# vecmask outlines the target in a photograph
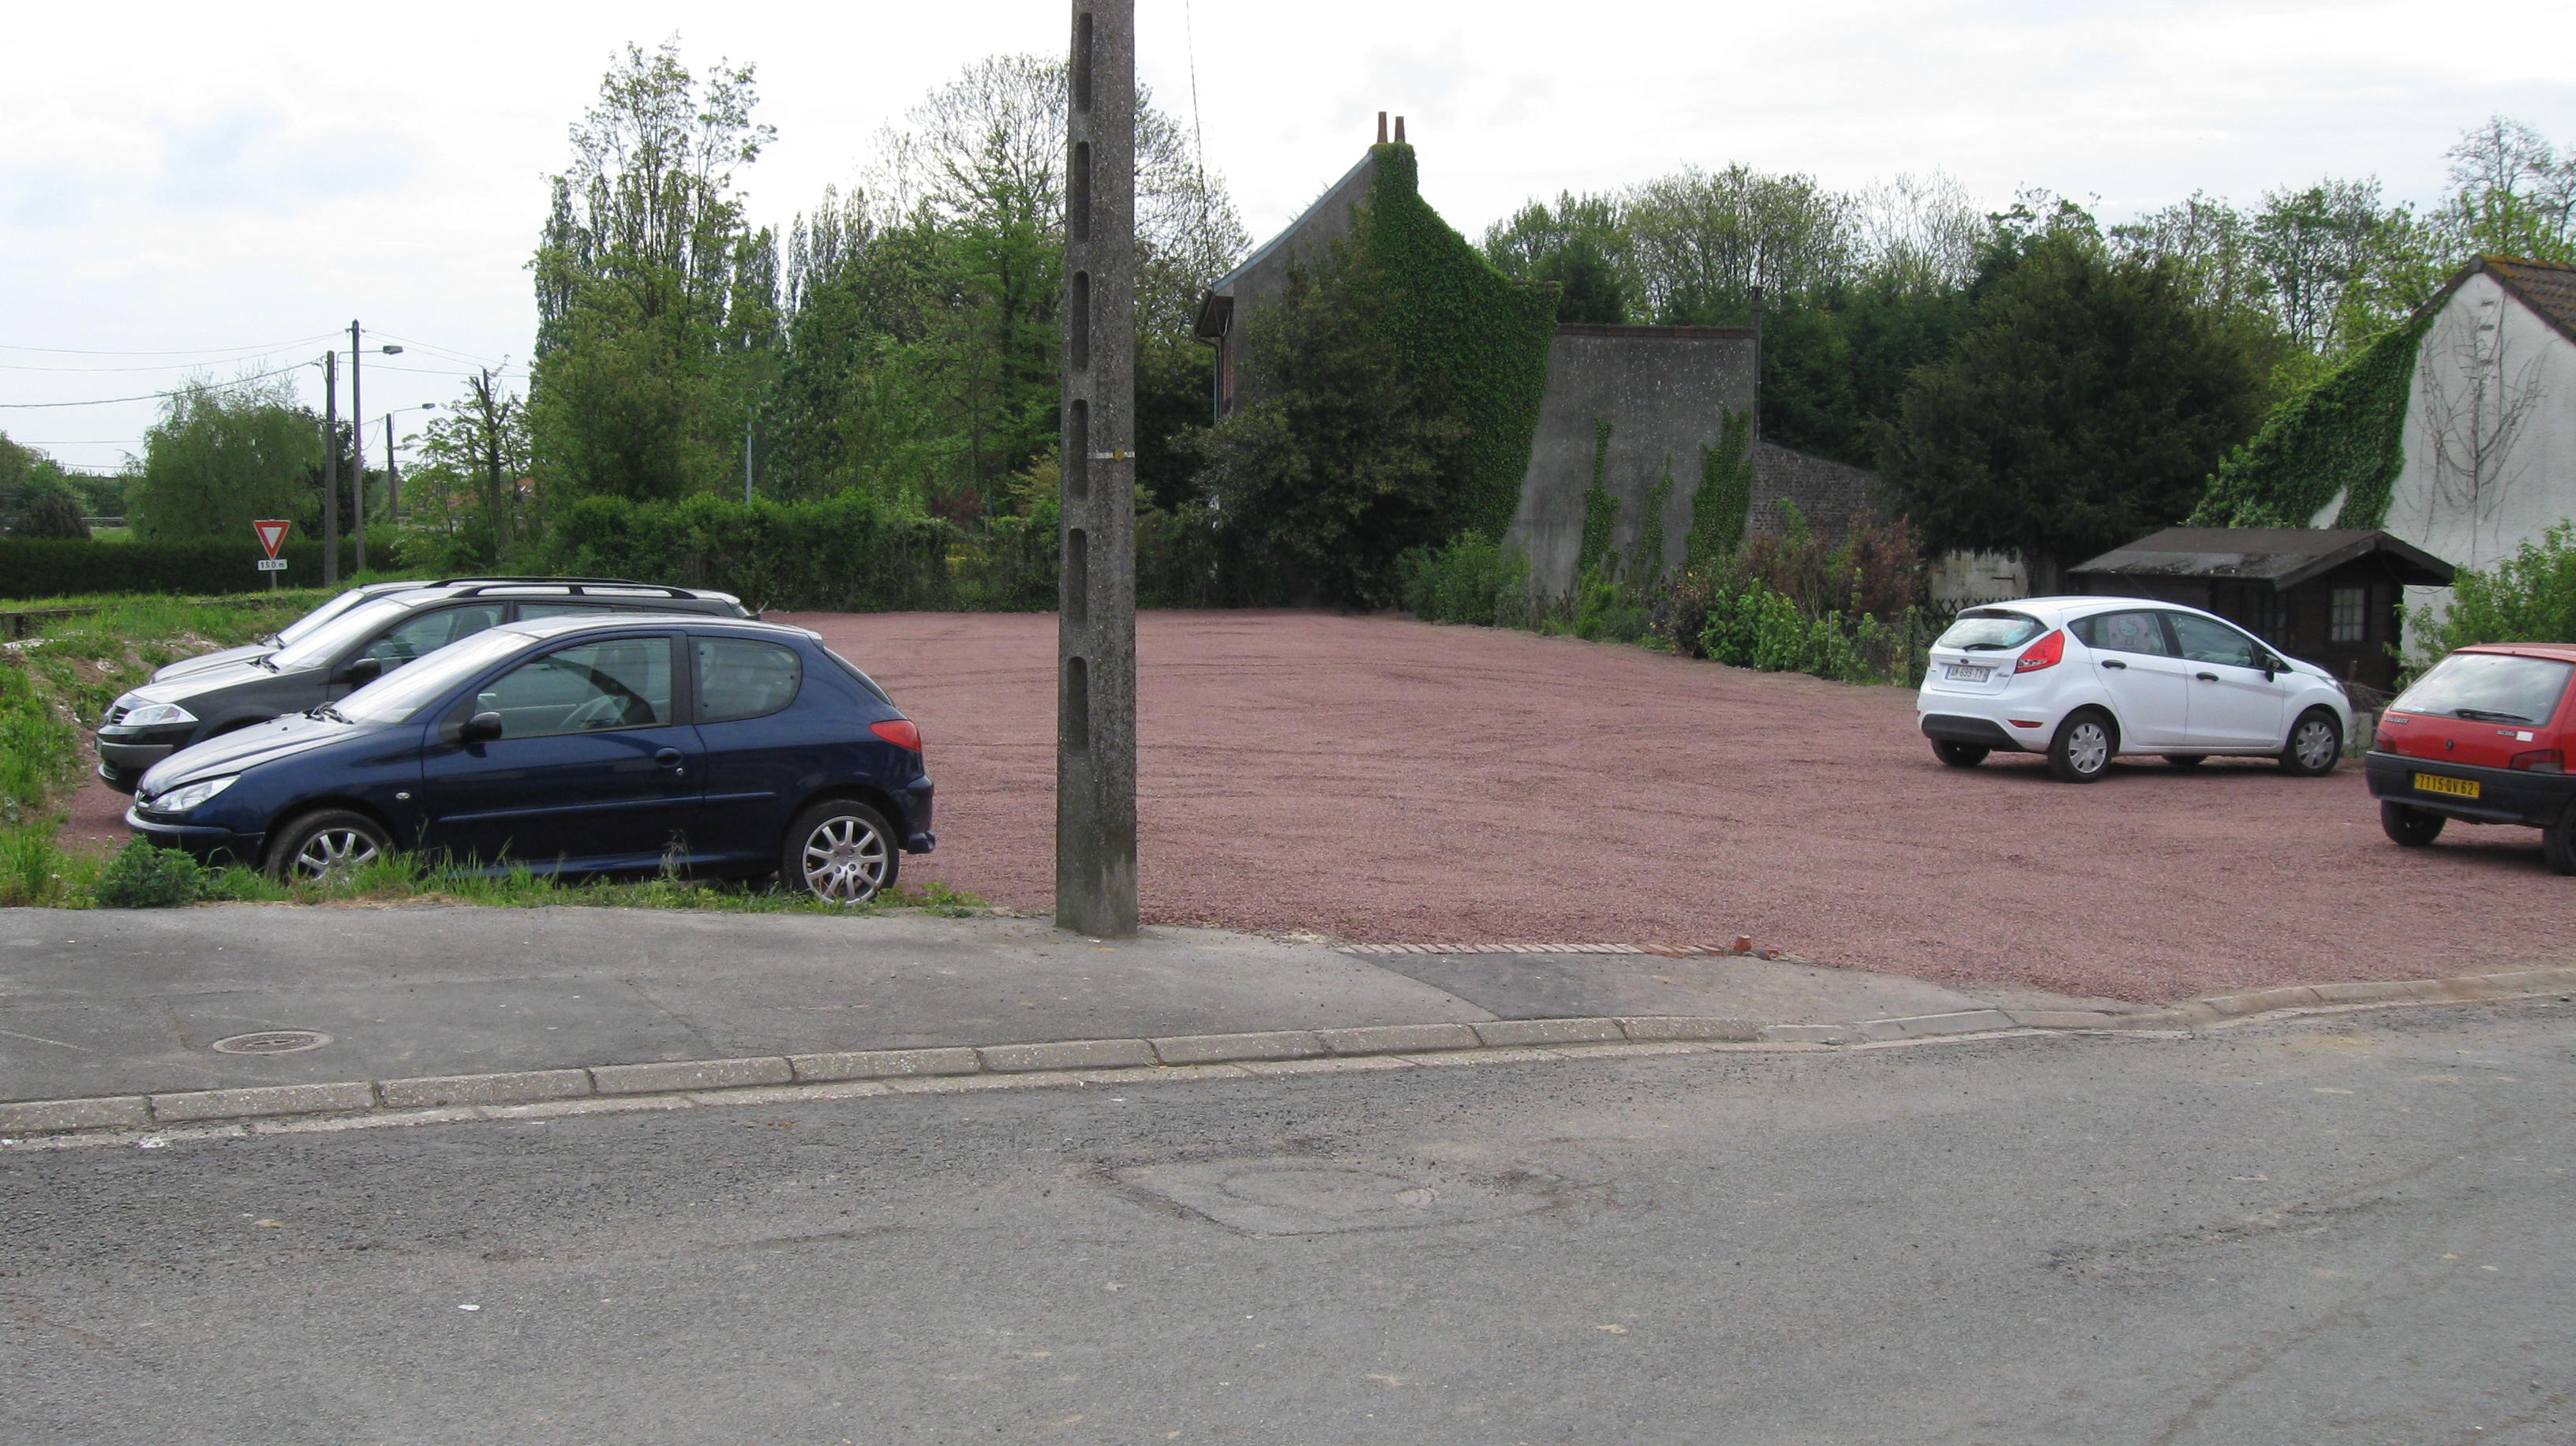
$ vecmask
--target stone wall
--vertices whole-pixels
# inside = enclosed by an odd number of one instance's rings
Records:
[[[1877,473],[1762,441],[1755,444],[1753,499],[1747,526],[1748,535],[1785,533],[1788,529],[1789,505],[1793,504],[1813,534],[1837,543],[1847,535],[1852,518],[1864,508],[1885,519],[1889,513]]]
[[[1561,325],[1550,346],[1548,382],[1520,502],[1506,539],[1529,559],[1533,586],[1543,593],[1563,594],[1574,584],[1582,540],[1585,493],[1592,485],[1600,422],[1610,427],[1600,484],[1619,504],[1611,545],[1622,556],[1631,556],[1642,540],[1652,495],[1668,475],[1673,481],[1663,505],[1663,565],[1676,567],[1683,558],[1704,450],[1719,443],[1726,414],[1755,407],[1758,334],[1747,328],[1607,326]]]

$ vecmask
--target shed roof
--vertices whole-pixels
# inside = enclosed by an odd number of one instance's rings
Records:
[[[2361,557],[2384,552],[2397,564],[2403,582],[2420,585],[2448,586],[2454,575],[2454,566],[2382,531],[2350,529],[2260,529],[2175,527],[2164,530],[2101,555],[2069,570],[2072,575],[2233,579],[2269,582],[2275,590],[2285,590]]]

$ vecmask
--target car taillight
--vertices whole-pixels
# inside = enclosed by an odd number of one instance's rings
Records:
[[[2527,751],[2513,756],[2509,762],[2513,769],[2555,774],[2565,772],[2564,750],[2556,749]]]
[[[909,719],[897,718],[871,723],[870,730],[875,736],[898,747],[918,753],[922,751],[922,741],[917,725]]]
[[[2017,674],[2040,670],[2057,665],[2062,660],[2065,643],[2065,633],[2061,630],[2053,630],[2024,651],[2017,660],[2015,670]]]
[[[2398,745],[2395,735],[2383,727],[2375,731],[2373,741],[2373,748],[2383,751],[2394,751]]]

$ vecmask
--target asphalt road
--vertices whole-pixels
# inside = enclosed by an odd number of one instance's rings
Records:
[[[2330,1443],[2565,1442],[2576,1428],[2575,1008],[2552,1003],[2343,1016],[2186,1039],[2058,1037],[1844,1053],[1721,1054],[902,1099],[0,1154],[0,1440],[58,1442],[1119,1442]]]

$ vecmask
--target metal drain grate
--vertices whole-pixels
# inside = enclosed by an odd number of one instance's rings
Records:
[[[239,1055],[263,1055],[299,1052],[320,1048],[334,1042],[332,1036],[318,1031],[304,1030],[272,1030],[242,1034],[216,1041],[209,1047],[216,1052]]]

